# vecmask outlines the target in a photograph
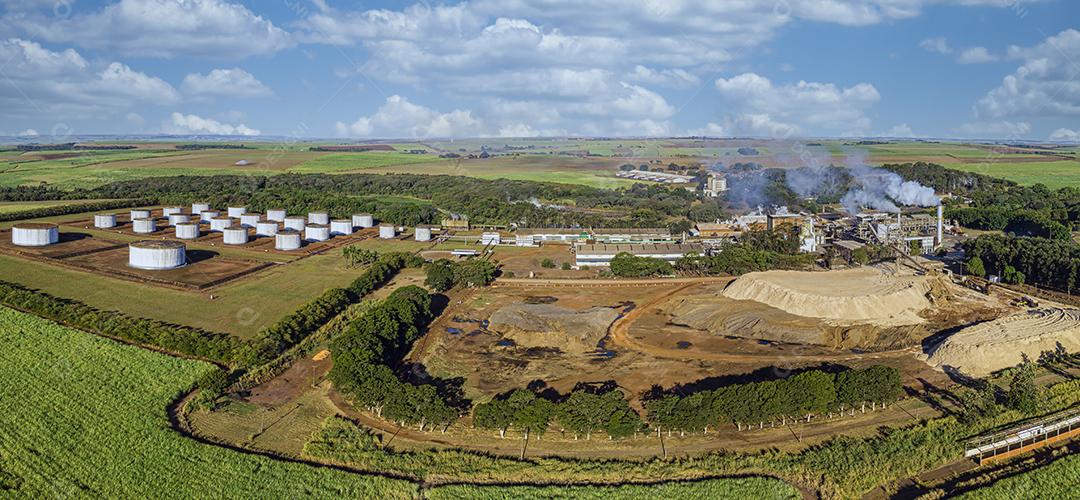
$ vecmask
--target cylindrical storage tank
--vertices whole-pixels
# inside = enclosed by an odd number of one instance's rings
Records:
[[[374,219],[372,214],[357,214],[352,216],[352,222],[355,227],[366,228],[374,227]]]
[[[168,215],[168,219],[169,225],[174,225],[181,223],[187,223],[191,221],[191,217],[190,214],[180,213],[173,213]]]
[[[180,239],[197,239],[200,234],[200,229],[197,223],[186,222],[188,223],[179,223],[175,224],[175,236]]]
[[[325,212],[309,212],[308,217],[308,224],[314,224],[325,225],[329,224],[329,214]]]
[[[226,217],[215,217],[210,220],[210,232],[223,232],[227,228],[233,225],[233,219]]]
[[[278,223],[271,221],[261,221],[256,224],[256,236],[273,236],[277,234],[278,230]]]
[[[200,222],[209,223],[211,219],[218,217],[220,214],[220,212],[215,210],[203,210],[205,211],[199,212],[200,216]]]
[[[147,218],[151,218],[151,211],[142,209],[132,209],[129,214],[131,220]]]
[[[240,225],[245,227],[254,228],[261,219],[261,214],[257,213],[246,213],[240,216]]]
[[[23,223],[12,226],[12,244],[19,246],[26,246],[30,247],[45,246],[57,243],[59,239],[59,230],[57,224],[45,223]]]
[[[300,232],[304,230],[306,226],[306,220],[302,217],[292,216],[294,217],[285,217],[283,221],[284,228],[288,229],[292,229]]]
[[[150,218],[133,219],[133,231],[137,233],[146,234],[152,233],[157,230],[156,221],[157,220]]]
[[[309,241],[327,241],[330,237],[330,230],[329,226],[318,224],[308,224],[305,229],[305,239]]]
[[[415,230],[415,240],[424,242],[432,240],[432,231],[431,227],[427,226],[417,226]]]
[[[166,240],[145,240],[131,243],[129,247],[129,266],[134,268],[148,270],[165,270],[183,267],[186,263],[186,247],[184,243]]]
[[[287,217],[287,213],[285,209],[277,208],[273,208],[271,209],[267,209],[266,214],[266,220],[270,221],[281,222]]]
[[[379,237],[383,239],[393,239],[396,235],[396,230],[395,226],[388,224],[384,224],[379,226]]]
[[[287,228],[278,232],[275,236],[275,249],[280,250],[295,250],[301,248],[301,233],[296,230]]]
[[[117,216],[114,214],[95,214],[94,219],[94,226],[97,228],[111,228],[116,227],[117,223]]]
[[[211,206],[207,203],[193,203],[191,206],[191,214],[199,214],[205,211],[209,211]]]
[[[239,225],[234,225],[223,229],[223,243],[231,245],[242,245],[248,243],[248,229]]]
[[[247,207],[227,207],[227,215],[232,218],[238,218],[247,212]]]
[[[351,220],[343,219],[335,219],[330,222],[330,233],[333,235],[349,235],[353,233],[353,226]]]
[[[168,217],[175,214],[182,213],[183,211],[182,207],[173,206],[171,207],[165,207],[162,209],[163,217]]]

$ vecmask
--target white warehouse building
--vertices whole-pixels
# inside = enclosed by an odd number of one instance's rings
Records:
[[[590,244],[578,245],[575,250],[575,265],[579,268],[583,266],[598,267],[609,267],[615,256],[621,253],[628,253],[637,257],[645,257],[663,260],[670,263],[674,263],[689,253],[704,254],[704,246],[692,242],[691,244]]]

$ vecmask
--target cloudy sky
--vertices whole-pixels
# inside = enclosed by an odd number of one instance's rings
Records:
[[[0,134],[49,137],[102,133],[178,133],[370,138],[590,135],[649,136],[687,135],[786,137],[871,136],[1080,140],[1080,2],[1069,0],[503,0],[391,2],[312,0],[0,0]]]

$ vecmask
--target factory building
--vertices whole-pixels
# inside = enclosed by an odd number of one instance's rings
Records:
[[[229,245],[242,245],[248,243],[248,229],[239,225],[234,225],[228,227],[223,230],[223,243]]]
[[[117,226],[117,216],[114,214],[95,214],[94,219],[94,226],[97,228],[113,228]]]
[[[227,213],[228,217],[233,218],[239,218],[247,212],[247,208],[242,206],[238,207],[227,207]]]
[[[628,171],[620,171],[616,173],[617,177],[638,180],[642,180],[670,184],[686,184],[694,181],[694,177],[657,171],[634,170]]]
[[[429,226],[417,226],[415,229],[414,237],[416,241],[422,242],[426,242],[432,240],[432,228]]]
[[[588,244],[578,245],[575,249],[575,265],[579,268],[583,266],[598,267],[609,267],[615,256],[624,252],[639,257],[655,258],[672,263],[690,253],[704,254],[704,246],[695,243],[685,244],[667,244]]]
[[[136,233],[145,234],[154,233],[157,229],[156,224],[156,220],[151,218],[141,218],[132,220],[133,226],[133,231]]]
[[[277,208],[273,208],[271,209],[267,209],[266,214],[266,220],[270,221],[279,222],[283,222],[286,217],[287,217],[287,213],[285,209]]]
[[[526,229],[518,229],[515,233],[515,242],[517,246],[535,246],[541,243],[572,243],[589,239],[589,233],[581,229],[562,229],[558,228],[542,229]]]
[[[353,235],[354,227],[351,219],[335,219],[330,221],[330,235]]]
[[[191,240],[199,238],[200,233],[200,229],[198,224],[188,222],[190,223],[178,223],[174,225],[175,231],[175,236],[180,239],[187,239]]]
[[[666,228],[602,228],[588,230],[589,238],[599,243],[665,243],[674,241],[670,230]]]
[[[492,245],[500,245],[502,240],[501,239],[501,234],[497,232],[485,232],[481,234],[481,244],[485,246]]]
[[[463,231],[467,231],[471,229],[471,226],[468,218],[464,217],[449,217],[443,219],[440,225],[444,230]]]
[[[291,216],[289,217],[285,217],[283,221],[284,228],[294,230],[298,232],[304,231],[306,224],[306,219],[302,217],[296,216]]]
[[[865,244],[856,241],[848,240],[838,240],[833,242],[834,247],[836,250],[837,255],[846,261],[851,262],[854,260],[854,254],[856,250],[865,247]]]
[[[59,230],[57,224],[45,223],[20,223],[13,226],[11,232],[12,243],[17,246],[36,247],[51,245],[59,242]]]
[[[394,225],[390,224],[383,224],[379,226],[379,238],[384,239],[392,239],[396,237],[396,229]]]
[[[711,222],[698,222],[690,233],[694,236],[705,239],[734,240],[742,234],[741,230],[731,224]]]
[[[315,242],[326,241],[330,239],[330,229],[328,225],[318,224],[308,224],[305,229],[305,240]]]
[[[183,267],[186,263],[186,246],[180,242],[164,240],[146,240],[130,243],[129,248],[129,267],[146,270],[165,270]]]
[[[329,214],[325,212],[309,212],[307,222],[308,224],[327,225],[329,224]]]
[[[261,221],[256,224],[256,236],[265,236],[267,237],[276,235],[278,231],[278,223],[273,221]]]
[[[352,222],[353,226],[361,228],[369,228],[374,227],[374,218],[372,214],[368,214],[356,214],[352,215]]]
[[[275,236],[275,249],[288,251],[300,249],[302,241],[301,234],[298,230],[287,228],[278,232]]]
[[[715,172],[710,172],[707,177],[703,192],[707,197],[717,197],[728,190],[726,178],[723,174]]]
[[[247,228],[254,228],[258,223],[261,219],[261,214],[259,213],[248,212],[240,216],[240,225]]]

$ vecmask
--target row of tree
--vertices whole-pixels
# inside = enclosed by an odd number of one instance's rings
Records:
[[[902,394],[900,374],[896,368],[877,365],[862,370],[848,369],[835,374],[819,370],[811,370],[783,379],[726,386],[713,390],[697,392],[684,396],[672,393],[662,394],[645,402],[649,424],[658,431],[703,432],[722,423],[733,423],[741,430],[744,426],[755,425],[763,427],[766,422],[778,422],[785,425],[787,421],[832,412],[842,413],[857,408],[861,411],[894,401]]]
[[[656,258],[635,256],[626,252],[619,252],[612,260],[610,264],[610,270],[615,276],[622,277],[647,277],[673,275],[675,270],[672,265],[666,261]]]
[[[644,426],[640,416],[630,407],[623,394],[618,389],[611,389],[605,392],[596,392],[584,389],[575,390],[564,398],[554,401],[538,396],[530,390],[518,389],[502,397],[498,397],[489,402],[476,405],[473,411],[473,422],[476,427],[498,431],[503,438],[506,431],[512,429],[523,433],[528,437],[533,434],[539,439],[547,432],[553,423],[558,424],[563,430],[574,434],[576,438],[583,436],[589,440],[594,432],[603,432],[611,438],[628,437],[642,430]]]
[[[5,213],[0,213],[0,222],[13,221],[49,217],[96,211],[112,210],[121,208],[149,206],[156,203],[153,199],[143,198],[139,199],[107,200],[101,201],[77,203],[66,205],[61,205],[24,210]]]
[[[477,259],[471,259],[459,261],[451,261],[447,259],[439,259],[425,265],[426,273],[425,285],[437,292],[442,292],[457,286],[472,288],[486,286],[494,280],[496,272],[496,266],[487,260]]]
[[[1045,212],[1025,209],[1019,209],[1004,207],[965,207],[961,208],[951,208],[946,211],[945,217],[954,221],[961,226],[982,230],[1001,231],[1018,236],[1038,237],[1062,240],[1067,240],[1071,238],[1071,233],[1069,227],[1048,217]]]
[[[1071,293],[1080,281],[1080,246],[1072,241],[1053,240],[1044,238],[1018,237],[1007,235],[985,235],[963,242],[967,272],[978,275],[992,274],[1004,277],[1011,268],[1010,280],[1014,282],[1026,282],[1054,288]],[[1021,273],[1022,278],[1014,273]]]
[[[368,408],[380,416],[405,425],[418,425],[420,430],[448,425],[459,417],[460,412],[443,399],[433,384],[413,384],[398,378],[390,366],[397,364],[422,334],[427,323],[432,319],[431,297],[422,287],[406,286],[396,290],[353,322],[345,333],[331,342],[334,365],[329,375],[335,386],[353,399],[354,403]]]
[[[815,258],[814,254],[788,254],[756,249],[740,242],[736,244],[726,244],[711,255],[688,254],[676,262],[675,269],[681,272],[698,275],[730,275],[734,276],[752,272],[771,270],[775,269],[798,270],[805,269],[813,264]]]

